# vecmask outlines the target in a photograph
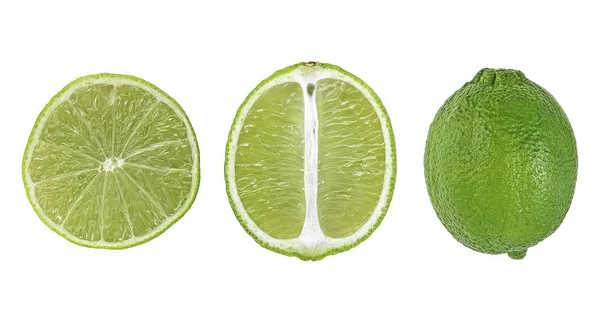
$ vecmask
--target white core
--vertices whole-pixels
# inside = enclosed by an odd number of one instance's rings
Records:
[[[305,244],[308,251],[312,253],[318,244],[322,242],[325,236],[320,227],[317,212],[318,161],[318,115],[315,101],[316,87],[316,77],[313,75],[308,75],[301,84],[304,97],[304,125],[305,147],[304,170],[304,183],[306,206],[306,213],[303,228],[298,239]]]
[[[101,164],[101,170],[105,172],[113,172],[115,168],[120,168],[125,164],[124,159],[120,158],[108,158],[103,162]]]

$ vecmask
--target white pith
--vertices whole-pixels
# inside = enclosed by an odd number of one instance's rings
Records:
[[[227,166],[228,190],[239,217],[252,233],[261,241],[274,248],[310,257],[319,256],[340,247],[351,246],[366,235],[375,225],[383,214],[388,200],[393,174],[393,160],[392,137],[384,111],[371,94],[369,90],[349,76],[333,69],[307,66],[297,68],[291,72],[272,79],[255,92],[242,107],[233,128],[227,152],[228,162]],[[352,235],[342,238],[330,238],[323,233],[319,225],[316,202],[318,138],[318,122],[314,97],[308,97],[307,86],[311,84],[317,85],[317,81],[325,78],[333,78],[349,83],[361,92],[374,109],[381,124],[385,146],[385,170],[383,186],[377,205],[369,219]],[[239,136],[247,115],[258,98],[266,91],[272,87],[286,82],[295,82],[300,84],[304,92],[305,110],[305,165],[304,169],[305,177],[306,214],[302,232],[297,238],[287,239],[279,239],[271,237],[257,226],[247,213],[237,191],[235,171],[235,157]]]
[[[306,204],[306,213],[303,228],[298,240],[304,244],[309,252],[315,249],[316,246],[326,238],[320,227],[317,210],[318,157],[318,116],[315,99],[317,79],[311,74],[306,74],[303,79],[304,81],[299,82],[302,87],[304,104],[305,102],[304,123],[305,145],[304,180],[304,184]],[[309,84],[314,86],[313,94],[309,94],[308,89]]]
[[[96,77],[85,78],[72,84],[43,111],[43,117],[39,119],[27,148],[24,171],[24,177],[27,191],[31,202],[41,219],[53,229],[68,239],[78,244],[100,248],[119,248],[132,246],[138,243],[144,242],[162,232],[171,225],[191,206],[195,196],[189,196],[178,211],[167,218],[153,230],[141,236],[133,236],[128,239],[116,242],[109,242],[102,239],[94,241],[85,240],[71,234],[61,225],[56,223],[46,215],[37,200],[35,190],[35,184],[31,178],[29,171],[32,156],[47,121],[51,116],[55,108],[68,99],[75,92],[85,86],[97,84],[108,84],[116,86],[125,85],[136,87],[146,91],[151,94],[160,102],[164,103],[173,110],[185,125],[193,159],[191,173],[192,177],[190,193],[194,193],[198,183],[199,172],[199,153],[192,127],[181,108],[160,92],[153,87],[139,81],[125,77],[116,77],[109,75],[105,77]],[[98,170],[99,174],[106,174],[111,172],[116,168],[122,169],[126,166],[125,159],[118,157],[112,159],[107,157],[105,161],[99,163]]]

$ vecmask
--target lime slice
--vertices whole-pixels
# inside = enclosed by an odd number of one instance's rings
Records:
[[[225,176],[230,203],[238,219],[247,232],[262,246],[280,253],[306,260],[318,260],[332,254],[350,249],[366,239],[377,227],[385,215],[393,193],[396,171],[394,137],[388,116],[379,98],[364,82],[339,67],[328,64],[311,62],[297,64],[280,70],[261,83],[249,95],[239,109],[231,129],[226,151]]]
[[[122,249],[143,243],[159,235],[184,215],[194,201],[199,185],[199,150],[193,129],[185,113],[178,103],[154,85],[133,76],[110,74],[99,74],[79,78],[68,85],[51,99],[39,116],[31,133],[23,159],[23,177],[27,195],[34,209],[45,224],[66,239],[80,245],[97,248]]]

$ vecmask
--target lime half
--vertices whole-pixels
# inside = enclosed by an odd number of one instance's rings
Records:
[[[199,185],[199,150],[193,129],[184,111],[177,102],[155,86],[141,79],[132,76],[112,74],[98,74],[79,78],[68,85],[51,99],[39,116],[30,135],[23,159],[23,178],[28,197],[34,209],[45,224],[66,239],[80,245],[97,248],[122,249],[140,244],[158,236],[185,214],[194,201]]]
[[[232,125],[226,151],[225,175],[230,203],[238,219],[247,232],[261,245],[274,251],[306,260],[318,260],[332,254],[350,249],[366,239],[381,222],[390,203],[394,186],[396,171],[394,137],[389,119],[379,98],[365,83],[353,75],[334,65],[310,62],[297,64],[278,71],[255,88],[240,107]]]

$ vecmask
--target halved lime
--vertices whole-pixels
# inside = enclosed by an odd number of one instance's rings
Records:
[[[230,203],[238,219],[247,232],[262,246],[277,252],[307,260],[318,260],[332,254],[350,249],[366,239],[381,222],[389,206],[393,191],[396,173],[394,137],[388,116],[379,98],[365,83],[353,75],[334,65],[313,62],[297,64],[280,70],[258,85],[248,96],[239,109],[231,129],[226,151],[225,176]]]
[[[199,186],[199,150],[193,129],[184,111],[177,102],[155,86],[141,79],[132,76],[112,74],[97,74],[79,78],[68,85],[51,99],[39,116],[30,135],[23,159],[23,178],[28,198],[34,209],[45,224],[66,239],[80,245],[97,248],[122,249],[143,243],[159,235],[184,215],[193,203]]]

